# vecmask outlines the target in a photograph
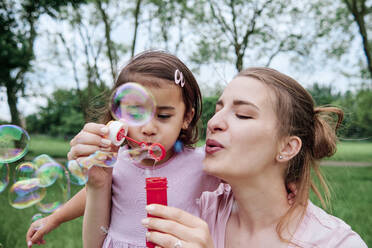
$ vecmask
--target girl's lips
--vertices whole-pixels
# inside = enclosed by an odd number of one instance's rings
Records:
[[[224,148],[220,143],[215,140],[211,139],[209,139],[206,141],[205,152],[208,154],[212,154],[221,150]]]

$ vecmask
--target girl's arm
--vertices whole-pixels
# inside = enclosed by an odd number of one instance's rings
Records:
[[[83,188],[72,198],[68,201],[60,208],[56,211],[50,215],[44,218],[40,219],[36,221],[31,224],[26,235],[26,239],[28,247],[30,247],[34,244],[45,244],[44,236],[56,228],[61,224],[68,221],[72,220],[83,215],[85,206],[86,189]]]
[[[105,168],[93,166],[89,171],[89,179],[87,183],[86,196],[86,203],[84,215],[83,226],[83,248],[89,248],[102,247],[103,242],[106,236],[106,231],[108,228],[110,221],[111,199],[112,168]]]

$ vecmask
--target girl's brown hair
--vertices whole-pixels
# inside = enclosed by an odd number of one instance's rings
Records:
[[[148,85],[152,87],[160,87],[161,84],[166,83],[171,83],[175,84],[175,71],[178,69],[183,75],[185,82],[184,86],[181,87],[182,95],[185,106],[185,117],[192,112],[194,108],[194,115],[187,129],[182,129],[178,138],[184,145],[190,147],[198,141],[199,133],[198,122],[200,118],[202,109],[201,100],[202,102],[201,93],[198,84],[192,73],[182,61],[181,61],[175,56],[163,51],[145,51],[132,58],[122,70],[119,75],[112,90],[110,95],[114,92],[116,88],[128,82],[137,82],[145,86]],[[105,109],[104,114],[100,121],[102,123],[106,123],[112,119],[108,104]]]
[[[254,68],[249,68],[240,72],[237,76],[252,77],[262,82],[275,92],[274,106],[278,122],[279,137],[290,136],[298,136],[302,142],[302,147],[296,156],[290,160],[284,176],[286,187],[290,183],[295,183],[297,188],[297,193],[295,198],[295,202],[286,214],[282,217],[277,226],[277,231],[280,238],[284,241],[290,242],[282,237],[282,233],[288,225],[291,216],[298,207],[302,207],[301,218],[304,216],[308,201],[310,188],[314,191],[324,207],[329,203],[330,195],[326,182],[319,169],[319,160],[325,157],[332,156],[336,150],[336,143],[337,139],[335,131],[341,123],[343,118],[343,111],[334,107],[319,107],[315,108],[313,99],[309,93],[295,80],[273,69],[267,68],[258,67]],[[320,184],[324,191],[325,201],[311,177],[311,169],[319,179]]]

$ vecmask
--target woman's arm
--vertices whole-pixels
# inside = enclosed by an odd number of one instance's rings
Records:
[[[105,168],[94,166],[89,170],[89,179],[87,183],[86,196],[86,203],[84,215],[83,226],[83,247],[86,248],[102,247],[103,242],[106,236],[106,231],[110,222],[111,196],[112,168]]]
[[[85,204],[86,192],[85,188],[83,188],[72,198],[63,205],[63,206],[53,213],[46,217],[33,222],[30,226],[26,235],[26,239],[28,247],[32,247],[33,244],[45,244],[44,236],[56,228],[61,224],[68,221],[72,220],[83,215],[84,213]]]

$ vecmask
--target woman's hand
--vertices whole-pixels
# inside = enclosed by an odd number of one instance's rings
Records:
[[[32,245],[36,244],[40,245],[41,244],[45,244],[44,236],[59,226],[60,223],[59,223],[54,219],[52,215],[43,218],[35,221],[31,224],[28,230],[26,235],[26,239],[28,247],[32,247]]]
[[[147,218],[142,221],[142,223],[147,229],[153,229],[146,234],[147,240],[165,248],[172,248],[176,247],[181,248],[193,248],[197,247],[210,248],[214,247],[207,223],[201,219],[186,212],[180,209],[172,207],[155,204],[151,204],[146,207],[147,213],[161,218]]]

